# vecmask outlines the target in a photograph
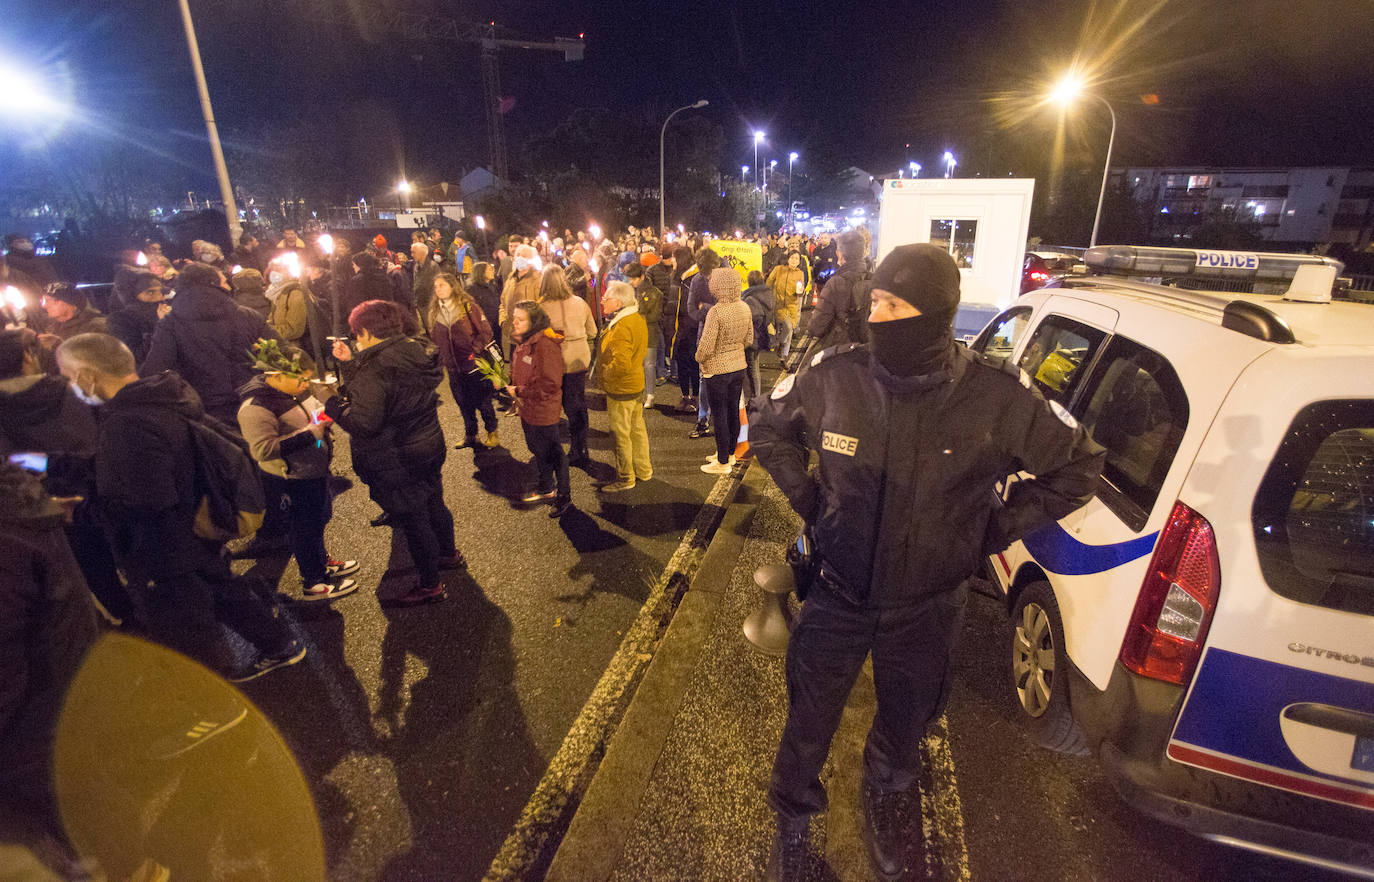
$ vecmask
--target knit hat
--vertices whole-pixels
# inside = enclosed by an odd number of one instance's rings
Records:
[[[87,296],[74,286],[67,283],[54,283],[47,287],[44,294],[45,298],[61,301],[80,308],[86,306],[88,302]]]
[[[381,234],[377,234],[372,240],[372,244],[376,246],[380,250],[388,250],[388,245],[385,236]]]
[[[218,287],[220,280],[220,273],[213,267],[203,263],[195,262],[190,262],[181,269],[175,286],[179,291],[196,285],[214,287]]]
[[[742,282],[737,272],[731,268],[721,267],[713,270],[708,279],[708,289],[717,302],[728,302],[740,299],[742,290]]]
[[[956,263],[944,249],[928,243],[898,246],[892,250],[877,267],[872,278],[872,288],[885,290],[913,305],[924,315],[939,316],[952,322],[960,301],[960,274]]]
[[[231,281],[234,292],[255,291],[259,292],[265,288],[265,282],[261,272],[253,268],[245,268],[234,274]]]
[[[652,252],[644,252],[640,257],[639,263],[646,267],[650,267],[659,263],[660,259],[658,255]]]
[[[161,287],[162,281],[155,275],[151,273],[138,273],[134,279],[130,293],[133,297],[155,287]]]

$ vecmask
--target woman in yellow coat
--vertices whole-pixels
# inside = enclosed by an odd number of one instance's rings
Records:
[[[793,332],[799,323],[801,298],[806,286],[806,273],[801,267],[802,256],[797,250],[790,250],[786,256],[785,262],[775,267],[768,276],[767,283],[774,293],[776,302],[776,323],[778,331],[778,346],[777,353],[785,362],[790,352]]]

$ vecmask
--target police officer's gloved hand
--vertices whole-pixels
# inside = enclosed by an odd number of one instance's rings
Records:
[[[998,554],[1006,550],[1011,543],[1001,525],[999,516],[1000,506],[990,514],[984,534],[981,552],[983,556],[990,556]]]

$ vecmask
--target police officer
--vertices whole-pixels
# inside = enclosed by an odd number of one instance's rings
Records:
[[[951,328],[959,300],[960,270],[945,251],[928,243],[897,247],[873,274],[868,344],[840,345],[815,355],[807,368],[750,403],[750,443],[757,457],[814,533],[819,569],[791,638],[786,663],[789,713],[772,774],[768,800],[779,818],[767,878],[801,878],[809,817],[826,810],[826,793],[818,777],[852,685],[871,651],[878,708],[865,745],[862,796],[865,840],[871,860],[883,878],[896,878],[905,866],[907,795],[918,768],[918,747],[926,726],[942,712],[952,647],[968,594],[963,581],[977,570],[981,556],[1000,551],[1028,531],[1069,514],[1091,499],[1105,453],[1061,406],[1046,402],[1021,370],[955,345]],[[1019,470],[1036,476],[1013,484],[1005,503],[997,501],[995,484]],[[807,471],[812,450],[819,456],[819,468]]]

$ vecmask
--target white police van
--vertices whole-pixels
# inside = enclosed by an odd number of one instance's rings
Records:
[[[1109,246],[1090,249],[1085,258],[1092,273],[1022,297],[985,327],[972,348],[1014,359],[1043,394],[1085,425],[1109,452],[1097,496],[1088,506],[1014,545],[988,562],[1011,611],[1011,683],[1035,739],[1049,748],[1096,755],[1124,800],[1144,812],[1213,840],[1374,878],[1374,305],[1331,300],[1341,263],[1320,257]],[[1126,276],[1276,291],[1268,294],[1183,290]]]

